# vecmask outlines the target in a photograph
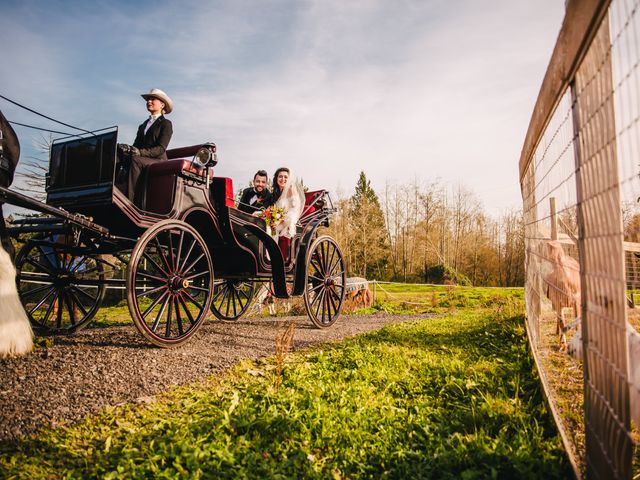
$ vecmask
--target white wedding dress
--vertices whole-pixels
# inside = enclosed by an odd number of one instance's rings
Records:
[[[275,230],[278,237],[294,238],[296,231],[296,224],[302,213],[305,202],[305,197],[302,183],[296,179],[294,175],[290,173],[289,178],[279,199],[277,200],[276,205],[285,209],[285,216],[282,222],[275,226]]]

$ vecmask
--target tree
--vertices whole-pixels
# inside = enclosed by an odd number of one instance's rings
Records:
[[[20,163],[20,167],[15,173],[15,177],[21,181],[16,182],[15,189],[38,200],[43,201],[47,198],[45,190],[46,184],[46,176],[48,172],[48,165],[49,153],[53,142],[53,138],[50,134],[48,138],[42,136],[36,144],[36,148],[42,155],[42,157],[28,157]]]
[[[349,200],[348,218],[352,233],[349,244],[351,264],[351,270],[367,278],[367,275],[372,275],[379,279],[386,278],[390,255],[388,236],[384,217],[379,200],[363,170],[357,182],[354,195]]]

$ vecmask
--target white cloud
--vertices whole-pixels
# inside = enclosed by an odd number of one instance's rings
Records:
[[[380,192],[386,180],[409,181],[417,175],[426,180],[438,177],[454,184],[461,181],[476,191],[491,213],[519,202],[518,159],[533,105],[562,19],[563,1],[528,2],[418,1],[389,2],[372,0],[353,2],[323,0],[296,2],[282,0],[265,4],[253,2],[191,2],[185,6],[166,2],[153,8],[101,3],[73,18],[88,25],[78,30],[76,40],[55,23],[38,34],[15,18],[4,20],[20,33],[12,58],[31,78],[38,69],[24,59],[38,58],[45,71],[39,84],[51,84],[51,100],[22,84],[17,75],[0,74],[5,94],[28,98],[37,106],[53,106],[61,119],[84,122],[94,127],[120,123],[123,138],[132,141],[136,126],[144,117],[144,106],[137,95],[153,86],[165,89],[175,101],[173,147],[214,139],[219,145],[220,163],[216,174],[232,176],[237,185],[244,185],[256,169],[287,165],[299,173],[311,187],[352,189],[362,169]],[[103,33],[102,39],[91,38],[90,31]]]

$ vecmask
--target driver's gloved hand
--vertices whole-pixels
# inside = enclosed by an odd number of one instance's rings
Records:
[[[117,151],[125,155],[129,155],[133,147],[127,144],[119,144],[121,143],[117,144]]]

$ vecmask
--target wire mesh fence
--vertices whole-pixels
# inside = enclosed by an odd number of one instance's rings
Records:
[[[638,0],[591,1],[568,1],[565,20],[539,96],[520,161],[526,244],[526,305],[529,338],[552,409],[578,476],[601,479],[632,478],[640,407],[636,402],[640,378],[639,296],[640,266],[640,21]]]

